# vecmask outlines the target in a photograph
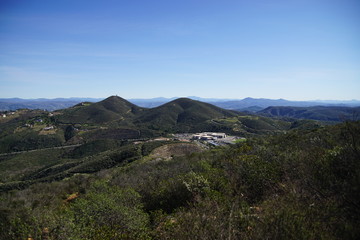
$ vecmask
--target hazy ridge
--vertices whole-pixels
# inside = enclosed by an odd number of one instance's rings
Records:
[[[291,101],[283,99],[250,98],[238,99],[228,99],[202,98],[193,96],[188,98],[212,104],[222,108],[242,111],[247,110],[254,111],[252,109],[261,110],[271,106],[290,106],[299,107],[322,106],[340,106],[353,107],[360,106],[360,100],[328,100],[306,101]],[[42,109],[50,111],[67,108],[82,102],[97,102],[103,100],[102,98],[62,98],[48,99],[44,98],[34,99],[8,98],[0,98],[0,111],[5,111],[25,108],[32,109]],[[140,107],[150,108],[157,107],[171,101],[177,98],[160,98],[140,99],[128,99],[128,101]]]

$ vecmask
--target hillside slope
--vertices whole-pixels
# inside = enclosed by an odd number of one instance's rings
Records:
[[[178,129],[189,130],[210,120],[219,118],[232,117],[239,115],[240,113],[235,112],[223,109],[210,104],[197,101],[186,98],[180,98],[160,106],[156,108],[149,109],[145,111],[136,118],[135,123],[139,125],[143,125],[155,128],[165,129],[166,128],[171,129],[175,128]]]
[[[183,143],[166,145],[157,141],[125,145],[117,141],[105,141],[96,149],[93,144],[84,145],[72,150],[47,150],[37,154],[29,152],[16,156],[10,156],[0,162],[0,181],[12,180],[8,183],[0,183],[0,239],[50,239],[147,239],[242,239],[246,240],[279,239],[359,239],[360,209],[360,162],[360,122],[348,122],[316,129],[290,131],[284,134],[252,138],[232,146],[204,151],[194,149],[190,155],[180,156],[190,148]],[[147,155],[159,153],[164,161]]]
[[[133,118],[137,114],[144,110],[143,109],[135,105],[120,97],[116,96],[111,96],[102,101],[95,103],[82,103],[78,104],[71,108],[59,111],[58,121],[62,123],[104,123],[116,120],[125,120]]]

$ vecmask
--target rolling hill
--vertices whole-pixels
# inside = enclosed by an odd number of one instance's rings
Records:
[[[257,112],[265,116],[278,117],[289,117],[299,119],[307,119],[325,121],[335,121],[337,122],[347,120],[354,120],[360,116],[360,107],[353,108],[351,107],[345,107],[325,106],[303,107],[293,107],[277,106],[273,106]]]
[[[0,120],[0,152],[5,153],[55,147],[66,145],[77,145],[99,140],[108,140],[131,141],[135,139],[141,139],[167,135],[173,133],[190,133],[210,131],[215,132],[224,132],[228,134],[246,137],[257,135],[280,133],[295,128],[311,128],[318,125],[311,122],[298,121],[293,125],[294,120],[275,119],[223,109],[210,104],[186,98],[180,98],[155,108],[141,108],[117,96],[113,96],[96,103],[84,102],[67,109],[50,112],[35,110],[19,110]]]
[[[223,109],[210,104],[186,98],[179,98],[168,103],[161,105],[161,106],[144,111],[135,119],[135,124],[149,127],[159,129],[176,129],[184,131],[190,131],[194,129],[198,126],[210,120],[220,118],[232,117],[236,116],[240,114],[239,112],[235,112]]]
[[[139,107],[131,103],[126,100],[116,96],[112,96],[102,101],[95,103],[89,103],[87,102],[78,104],[68,109],[60,110],[55,113],[57,122],[64,124],[86,124],[115,125],[118,127],[128,127],[145,130],[149,129],[156,130],[181,131],[188,131],[197,128],[197,126],[202,125],[207,121],[220,118],[232,117],[240,115],[241,113],[219,108],[210,104],[186,98],[180,98],[164,104],[158,107],[148,109]]]
[[[58,111],[59,115],[57,116],[57,120],[62,123],[94,123],[99,124],[108,122],[116,120],[125,120],[130,119],[144,110],[144,109],[135,105],[120,97],[116,96],[111,96],[99,102],[95,103],[91,103],[87,102],[78,104],[70,108],[63,110]]]

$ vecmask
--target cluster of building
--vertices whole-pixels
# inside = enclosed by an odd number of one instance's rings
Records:
[[[203,133],[190,134],[190,140],[201,141],[207,142],[209,144],[216,146],[220,146],[229,144],[233,144],[240,139],[246,140],[244,139],[246,138],[235,136],[229,136],[224,133],[216,132],[201,132]],[[186,134],[181,134],[184,135]]]
[[[193,135],[192,138],[194,140],[214,140],[223,139],[227,137],[225,133],[211,132],[205,132],[201,133],[198,133]]]
[[[16,113],[14,112],[8,112],[7,114],[5,113],[1,113],[1,115],[4,119],[5,118],[9,115],[13,115]]]

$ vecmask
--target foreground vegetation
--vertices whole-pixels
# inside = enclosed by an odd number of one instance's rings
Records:
[[[170,160],[159,160],[146,157],[156,146],[136,146],[136,156],[124,156],[119,153],[134,148],[111,141],[118,150],[111,158],[103,157],[101,162],[90,161],[88,165],[78,165],[87,171],[79,171],[58,180],[36,182],[21,190],[11,190],[3,191],[0,196],[0,239],[25,239],[30,236],[34,239],[139,239],[359,239],[360,235],[359,223],[360,209],[360,122],[347,122],[338,125],[323,127],[310,130],[293,130],[281,135],[250,138],[233,146],[218,148],[185,156],[175,156]],[[121,161],[129,157],[134,160],[89,172],[90,166],[95,167],[107,159],[111,163]],[[81,149],[64,153],[69,159],[86,158],[86,145]],[[105,150],[102,156],[109,156]]]

